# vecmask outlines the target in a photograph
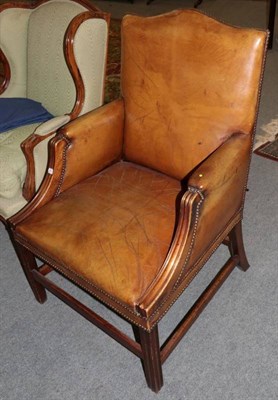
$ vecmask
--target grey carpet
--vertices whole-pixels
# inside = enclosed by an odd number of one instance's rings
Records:
[[[164,365],[164,386],[157,396],[146,387],[139,360],[50,294],[44,306],[36,303],[24,277],[4,227],[0,226],[0,303],[1,311],[0,400],[150,400],[154,399],[169,400],[278,400],[278,233],[277,190],[278,178],[277,163],[255,155],[252,162],[245,209],[244,228],[245,245],[251,268],[245,273],[236,269]],[[226,255],[226,249],[221,248],[213,257],[207,266],[161,322],[161,340],[165,339],[171,328],[184,314],[222,264]],[[205,0],[203,8],[215,13],[223,19],[227,10],[223,4],[229,5],[230,18],[233,23],[244,24],[249,17],[246,13],[247,5],[251,18],[257,21],[265,16],[262,10],[265,5],[265,1],[229,1]],[[264,121],[277,110],[277,92],[272,91],[278,83],[277,72],[277,42],[269,54],[268,67],[266,73],[266,84],[260,116]],[[65,287],[100,313],[130,334],[130,326],[66,282]],[[99,5],[116,9],[133,6],[126,2],[96,1]],[[166,4],[166,0],[156,0],[150,7],[158,7],[158,3]],[[149,12],[140,0],[135,0],[144,11]],[[182,1],[168,1],[173,7]],[[62,280],[57,274],[53,279]]]

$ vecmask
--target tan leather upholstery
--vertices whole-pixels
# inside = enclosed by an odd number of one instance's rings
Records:
[[[60,259],[73,272],[119,301],[133,307],[156,276],[166,256],[173,232],[175,221],[175,201],[180,189],[180,182],[131,163],[119,162],[101,172],[66,191],[32,216],[24,226],[20,227],[18,232],[31,242],[40,237],[38,246],[58,263]],[[78,255],[71,250],[73,246],[78,246]],[[40,235],[42,228],[45,235]],[[69,233],[64,235],[65,230]]]
[[[256,83],[260,78],[260,58],[258,50],[265,47],[265,32],[257,32],[254,40],[254,31],[245,29],[235,29],[196,12],[181,12],[177,11],[166,17],[157,16],[146,19],[134,16],[124,19],[122,29],[124,49],[122,63],[122,87],[126,110],[125,131],[125,152],[128,159],[161,171],[179,179],[183,178],[234,132],[241,131],[247,134],[252,132],[256,110],[258,87]],[[167,18],[167,27],[164,26]]]
[[[242,242],[241,223],[254,130],[258,108],[267,37],[265,32],[228,26],[198,12],[181,10],[164,15],[146,18],[125,16],[122,26],[122,92],[122,98],[83,116],[64,126],[51,142],[47,176],[34,200],[21,213],[10,219],[10,226],[23,267],[36,297],[42,303],[45,299],[44,286],[132,351],[143,360],[147,382],[152,390],[158,391],[162,385],[161,365],[237,264],[244,271],[249,267]],[[231,256],[165,345],[160,350],[158,336],[158,323],[182,292],[188,286],[220,244],[228,245]],[[78,303],[45,278],[50,266],[57,270],[129,321],[139,329],[140,344],[132,341]],[[40,257],[46,265],[41,270],[35,265],[34,256]]]

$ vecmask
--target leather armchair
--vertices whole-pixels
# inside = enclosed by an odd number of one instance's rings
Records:
[[[258,110],[267,41],[267,32],[229,26],[193,10],[181,10],[154,17],[125,16],[122,23],[122,97],[65,125],[51,141],[48,173],[34,199],[18,214],[9,220],[9,228],[23,268],[36,299],[43,304],[47,289],[142,359],[148,386],[157,393],[163,384],[162,365],[167,358],[235,267],[247,270],[249,266],[243,245],[241,223],[253,138]],[[228,246],[230,256],[222,268],[164,344],[160,346],[158,332],[159,322],[221,244]],[[131,323],[136,333],[136,341],[127,336],[71,296],[45,276],[54,269]],[[43,262],[41,266],[36,265],[35,256]]]
[[[0,87],[0,98],[29,98],[39,103],[55,117],[43,123],[32,123],[8,130],[0,134],[0,157],[1,161],[0,190],[0,218],[3,222],[22,208],[34,195],[40,185],[46,170],[48,141],[61,126],[79,116],[103,104],[103,97],[108,37],[109,15],[102,12],[90,2],[85,0],[47,0],[34,3],[7,3],[0,5],[0,58],[4,64],[4,78]]]

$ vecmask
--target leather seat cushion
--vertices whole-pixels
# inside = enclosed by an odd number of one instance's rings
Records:
[[[117,301],[133,307],[148,287],[163,264],[172,239],[175,226],[175,201],[181,189],[179,181],[149,169],[127,162],[118,162],[92,177],[65,191],[52,201],[37,211],[17,227],[18,234],[22,234],[33,245],[47,253],[55,262],[65,267],[88,283],[99,288]]]

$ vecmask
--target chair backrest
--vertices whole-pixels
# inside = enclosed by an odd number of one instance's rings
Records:
[[[27,65],[27,37],[29,17],[32,11],[30,8],[15,7],[14,4],[5,4],[0,6],[0,51],[3,52],[4,56],[7,61],[10,74],[8,85],[4,92],[4,97],[26,97]]]
[[[38,3],[30,9],[30,5],[22,4],[12,6],[3,10],[0,14],[0,45],[10,65],[11,71],[11,81],[7,89],[4,93],[4,97],[27,97],[42,103],[45,108],[54,115],[61,115],[71,112],[76,102],[76,87],[67,63],[68,54],[64,54],[64,45],[65,35],[72,24],[74,30],[74,18],[87,11],[96,12],[96,17],[99,10],[85,1],[65,0],[51,0]],[[102,104],[103,98],[103,84],[106,59],[106,45],[108,34],[108,22],[102,18],[90,18],[79,24],[74,36],[74,43],[73,47],[74,59],[82,79],[85,91],[85,98],[81,114]]]
[[[125,124],[125,157],[129,160],[145,165],[177,178],[181,179],[217,148],[234,132],[252,133],[256,119],[261,75],[261,59],[265,46],[265,32],[234,27],[217,21],[194,10],[180,10],[159,16],[144,18],[133,16],[127,16],[123,19],[122,32],[122,94],[124,98],[126,111]]]

